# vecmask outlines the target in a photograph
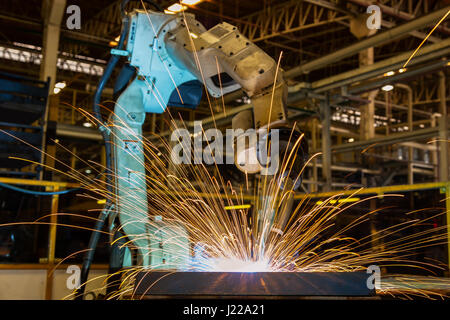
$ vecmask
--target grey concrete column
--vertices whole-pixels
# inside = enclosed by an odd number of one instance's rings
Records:
[[[57,68],[58,52],[60,33],[60,26],[64,12],[65,12],[66,0],[44,0],[42,3],[41,13],[44,21],[43,40],[42,51],[42,58],[40,68],[40,79],[45,82],[49,77],[50,79],[49,95],[52,95],[55,82]],[[54,150],[47,150],[45,140],[46,142],[47,125],[49,117],[50,107],[50,101],[53,99],[48,99],[48,100],[44,116],[44,121],[42,141],[42,149],[48,153],[56,151]],[[42,153],[40,162],[43,164],[45,160],[44,152]],[[41,171],[40,178],[41,180],[43,177],[43,171]]]
[[[44,0],[42,6],[42,16],[44,21],[43,40],[42,51],[43,57],[41,62],[40,79],[44,81],[49,77],[51,78],[50,90],[53,90],[55,82],[57,67],[58,51],[60,35],[60,28],[66,5],[66,0]]]

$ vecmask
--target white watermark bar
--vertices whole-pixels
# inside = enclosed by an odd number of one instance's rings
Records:
[[[181,128],[172,131],[171,140],[174,144],[171,153],[171,159],[174,164],[204,164],[208,165],[217,164],[232,164],[237,166],[241,170],[248,173],[254,173],[258,172],[263,175],[273,175],[277,173],[279,164],[279,129],[261,130],[249,129],[245,130],[241,129],[226,129],[225,135],[223,132],[215,128],[203,130],[201,121],[194,121],[194,132]]]

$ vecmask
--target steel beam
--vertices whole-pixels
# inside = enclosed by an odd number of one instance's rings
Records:
[[[338,196],[353,195],[363,195],[376,194],[381,195],[389,193],[402,192],[437,189],[445,188],[450,186],[447,182],[443,183],[438,183],[435,182],[431,183],[427,183],[408,185],[399,185],[378,187],[366,188],[362,188],[358,190],[354,189],[339,190],[337,191],[318,193],[296,194],[293,199],[316,198],[327,198],[338,195]]]
[[[416,17],[415,15],[410,13],[404,12],[400,10],[397,8],[391,7],[385,4],[380,3],[380,1],[375,2],[380,8],[382,12],[388,15],[404,20],[409,21],[415,19]],[[361,6],[366,7],[366,8],[372,4],[374,4],[373,1],[361,0],[349,0],[349,1]],[[441,25],[437,29],[443,32],[448,35],[450,34],[450,30],[446,27]],[[417,4],[420,5],[420,3]]]
[[[243,23],[238,23],[237,28],[249,39],[254,42],[265,40],[284,35],[294,32],[324,25],[345,20],[349,18],[345,13],[343,16],[341,12],[329,8],[319,7],[314,4],[306,3],[309,1],[301,1],[292,0],[283,3],[241,18],[239,19],[246,21]]]
[[[439,70],[443,68],[448,64],[448,60],[443,60],[432,63],[413,69],[409,70],[406,72],[397,74],[393,76],[389,77],[385,77],[375,81],[373,81],[352,87],[348,89],[348,92],[352,94],[357,94],[378,88],[386,84],[394,84],[404,79],[411,78],[418,75],[430,73],[434,71]]]
[[[370,47],[377,46],[384,43],[390,42],[399,38],[410,32],[437,22],[450,10],[450,6],[446,6],[446,7],[396,27],[368,38],[365,40],[357,42],[347,47],[329,54],[317,59],[296,67],[285,72],[285,78],[292,78],[321,68],[343,59]]]
[[[385,145],[390,144],[390,145],[401,142],[424,139],[435,137],[439,135],[439,130],[436,128],[424,128],[426,129],[421,129],[410,132],[393,134],[386,136],[378,137],[369,140],[343,144],[344,145],[336,145],[331,147],[332,152],[346,152],[356,150],[360,150],[372,145],[379,147]]]
[[[381,75],[387,71],[396,70],[402,67],[402,66],[412,53],[412,50],[399,55],[377,62],[372,65],[362,67],[333,76],[313,82],[309,87],[316,93],[321,93],[359,81],[366,80]],[[426,46],[422,48],[414,58],[409,63],[408,67],[443,56],[450,53],[450,39],[446,39],[439,43]],[[290,96],[294,94],[302,88],[307,88],[307,84],[298,84],[300,85],[290,87],[289,92]]]

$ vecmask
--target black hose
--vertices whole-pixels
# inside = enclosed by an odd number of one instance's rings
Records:
[[[75,300],[83,300],[86,285],[91,265],[94,257],[95,249],[97,247],[98,241],[101,235],[101,231],[108,216],[111,209],[111,207],[105,207],[101,212],[96,223],[94,230],[91,235],[88,247],[90,250],[87,251],[84,257],[80,277],[80,286],[77,290],[75,294]]]

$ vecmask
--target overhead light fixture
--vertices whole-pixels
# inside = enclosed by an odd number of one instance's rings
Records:
[[[86,169],[85,172],[86,174],[90,174],[93,172],[89,169]]]
[[[90,122],[84,122],[83,125],[84,127],[88,128],[92,127],[92,123]]]
[[[387,85],[386,85],[381,88],[382,90],[387,92],[393,90],[394,86],[389,84]]]
[[[58,94],[60,91],[66,87],[66,82],[62,81],[64,82],[57,82],[54,87],[53,92],[54,94]]]
[[[55,87],[60,89],[64,89],[66,87],[66,83],[63,81],[64,82],[59,82],[55,84]]]
[[[396,73],[393,71],[389,71],[385,73],[384,74],[385,77],[394,75]]]
[[[181,3],[185,5],[190,5],[192,6],[197,4],[203,1],[204,0],[182,0]]]
[[[173,4],[167,8],[167,12],[168,11],[175,13],[181,12],[187,9],[187,7],[180,4],[181,3],[176,3],[174,4]]]
[[[171,11],[170,11],[166,9],[164,11],[165,14],[172,14],[172,15],[176,13]]]
[[[119,34],[116,38],[115,36],[115,39],[109,42],[109,46],[112,47],[116,47],[119,43],[120,39],[120,35]]]
[[[190,32],[190,36],[194,39],[197,39],[198,37],[198,35],[194,33]]]
[[[403,73],[407,71],[407,69],[406,68],[402,68],[398,70],[399,73]]]
[[[355,141],[354,138],[349,138],[348,141],[350,143],[354,142]]]

